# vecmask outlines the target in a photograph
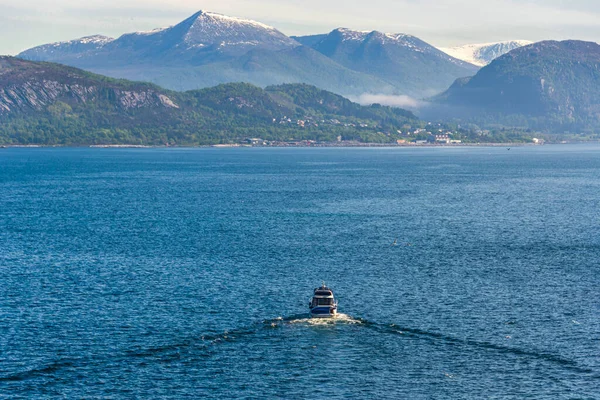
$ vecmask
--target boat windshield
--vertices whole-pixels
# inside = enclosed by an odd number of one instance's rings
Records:
[[[333,305],[333,299],[331,298],[317,298],[313,299],[313,305],[321,306],[328,305]]]

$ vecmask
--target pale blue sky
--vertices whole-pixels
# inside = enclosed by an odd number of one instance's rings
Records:
[[[324,33],[338,27],[412,34],[434,45],[445,46],[515,39],[537,40],[570,38],[600,42],[600,1],[596,0],[342,0],[171,0],[167,1],[151,0],[0,0],[0,54],[14,54],[36,45],[94,34],[102,34],[115,37],[123,33],[172,25],[201,9],[239,17],[254,19],[274,26],[288,35]]]

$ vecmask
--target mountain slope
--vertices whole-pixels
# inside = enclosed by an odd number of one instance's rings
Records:
[[[291,137],[306,139],[334,140],[339,134],[349,138],[373,141],[389,141],[394,138],[377,133],[384,128],[393,132],[407,122],[420,123],[410,112],[386,107],[363,107],[335,94],[306,85],[294,84],[270,87],[265,90],[249,84],[230,84],[182,93],[166,90],[152,84],[113,79],[57,64],[42,62],[33,62],[10,57],[0,57],[0,144],[163,144],[167,143],[186,145],[239,142],[246,137],[261,137],[267,139],[287,140]],[[320,124],[321,119],[341,121],[336,124]],[[368,127],[356,127],[365,121]]]
[[[465,115],[473,117],[485,117],[491,121],[499,121],[509,124],[516,123],[560,131],[566,129],[598,129],[600,125],[600,47],[597,43],[570,40],[561,42],[553,41],[545,41],[516,49],[502,56],[480,70],[474,77],[457,81],[444,93],[434,100],[444,104],[466,107],[469,111]]]
[[[333,60],[350,69],[371,75],[385,81],[394,86],[399,94],[405,94],[417,97],[422,97],[432,95],[445,89],[457,78],[471,75],[477,71],[477,67],[451,57],[423,41],[413,36],[402,34],[387,34],[375,31],[369,32],[362,32],[339,28],[324,36],[300,37],[296,39],[303,43],[311,43],[311,47]]]
[[[508,52],[517,48],[534,43],[530,41],[520,40],[510,41],[480,44],[473,44],[455,47],[445,48],[438,48],[442,51],[453,57],[478,66],[485,66],[495,59]]]
[[[322,40],[328,35],[326,34],[315,34],[317,35],[297,36],[292,36],[290,37],[303,45],[308,47],[312,47]]]
[[[219,84],[235,82],[248,82],[261,87],[286,83],[307,83],[343,95],[357,94],[375,90],[379,93],[391,93],[395,90],[390,84],[375,77],[348,69],[313,50],[302,45],[287,50],[273,51],[256,49],[236,58],[197,65],[182,65],[160,66],[150,63],[140,65],[95,67],[94,71],[104,75],[134,80],[149,81],[174,90],[183,91],[214,86]]]

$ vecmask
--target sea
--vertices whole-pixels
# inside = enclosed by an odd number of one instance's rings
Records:
[[[600,144],[497,147],[92,149],[86,148],[0,148],[0,398],[15,399],[600,399]],[[339,301],[339,317],[332,320],[309,319],[307,307],[314,288],[326,282]]]

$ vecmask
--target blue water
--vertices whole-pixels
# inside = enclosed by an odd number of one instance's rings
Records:
[[[287,149],[0,149],[0,397],[13,398],[368,398],[445,399],[600,398],[600,145],[501,148]],[[323,280],[335,290],[343,315],[336,322],[315,322],[306,318],[310,294]]]

